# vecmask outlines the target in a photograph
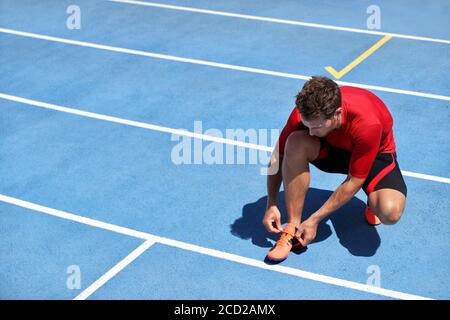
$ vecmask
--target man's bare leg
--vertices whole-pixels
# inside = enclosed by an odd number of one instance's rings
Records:
[[[284,229],[276,245],[267,255],[268,259],[275,261],[282,261],[287,257],[293,245],[296,229],[301,224],[301,215],[305,197],[310,181],[309,165],[308,161],[312,161],[318,157],[320,149],[320,140],[316,137],[310,136],[307,131],[297,131],[290,134],[287,140],[282,161],[282,179],[284,184],[285,194],[285,200],[288,216],[288,222]]]
[[[291,134],[288,139],[286,144],[284,156],[282,164],[282,174],[285,193],[285,201],[288,217],[288,223],[292,223],[297,227],[300,225],[305,196],[310,183],[309,161],[312,161],[318,157],[320,149],[320,142],[319,138],[310,136],[307,131],[298,131]]]

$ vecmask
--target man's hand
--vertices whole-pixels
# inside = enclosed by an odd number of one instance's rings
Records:
[[[276,233],[280,233],[282,231],[281,220],[281,215],[279,210],[276,205],[271,205],[273,206],[268,207],[264,216],[263,221],[262,221],[265,227],[268,232]],[[276,227],[273,226],[273,222],[275,222]]]
[[[305,220],[299,227],[295,235],[298,240],[303,247],[306,247],[311,241],[315,239],[317,231],[318,223],[314,220],[310,218],[310,219]]]

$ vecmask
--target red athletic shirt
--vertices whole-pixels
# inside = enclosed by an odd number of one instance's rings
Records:
[[[342,102],[342,126],[331,132],[324,138],[331,146],[352,152],[350,163],[349,173],[353,176],[359,178],[366,178],[378,153],[393,153],[396,149],[393,133],[393,119],[388,109],[381,99],[369,91],[355,87],[345,86],[340,87]],[[301,116],[297,108],[295,107],[281,133],[278,141],[280,154],[283,154],[287,138],[293,131],[300,130],[310,130],[301,122]]]

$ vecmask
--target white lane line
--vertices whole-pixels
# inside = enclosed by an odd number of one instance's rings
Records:
[[[271,152],[273,151],[273,147],[264,146],[228,139],[201,134],[180,129],[174,129],[142,122],[134,121],[121,118],[104,115],[80,110],[56,105],[19,97],[6,94],[0,92],[0,98],[25,104],[43,108],[62,112],[99,120],[121,124],[155,131],[174,134],[182,136],[186,136],[207,141],[211,141],[216,142],[238,146],[246,148],[254,149]]]
[[[0,99],[3,99],[52,110],[76,115],[89,118],[126,125],[145,129],[155,131],[168,133],[200,139],[206,141],[217,142],[252,149],[269,152],[273,152],[273,147],[265,146],[234,140],[206,135],[179,129],[174,129],[166,127],[115,117],[80,110],[56,105],[11,95],[0,93]],[[403,175],[415,178],[450,184],[450,178],[441,177],[401,170]]]
[[[147,233],[137,231],[132,229],[111,224],[107,223],[97,220],[65,212],[36,204],[7,196],[0,194],[0,201],[12,204],[35,211],[45,213],[49,215],[91,226],[102,229],[112,231],[116,233],[133,237],[145,240],[156,240],[150,237]]]
[[[43,40],[67,44],[91,48],[116,52],[159,59],[212,67],[231,70],[267,75],[293,79],[298,79],[306,81],[312,78],[309,76],[287,73],[255,68],[214,62],[203,60],[186,58],[143,51],[93,43],[56,37],[45,35],[26,32],[4,28],[0,28],[0,32],[20,36]],[[450,101],[450,97],[449,96],[426,93],[385,87],[340,81],[335,82],[341,85],[348,85],[366,89],[415,96]]]
[[[338,31],[342,31],[375,35],[386,36],[386,35],[398,38],[413,40],[425,41],[450,44],[450,40],[444,39],[408,35],[395,33],[391,33],[362,29],[342,27],[324,24],[311,23],[300,21],[274,18],[235,13],[213,10],[202,9],[191,7],[170,5],[152,2],[125,0],[108,0],[106,1],[128,4],[162,8],[167,9],[200,13],[214,15],[224,16],[244,19],[261,21],[282,24],[294,25],[308,27],[325,29]]]
[[[351,289],[397,299],[414,300],[431,300],[430,298],[382,288],[315,273],[309,272],[294,268],[277,265],[268,265],[261,261],[213,249],[154,235],[118,226],[66,212],[46,207],[5,195],[0,194],[0,201],[64,219],[74,221],[115,232],[121,230],[120,234],[125,234],[142,239],[142,234],[146,237],[148,244],[158,243],[177,248],[221,259],[276,272],[323,283]]]
[[[156,242],[151,240],[147,240],[116,265],[103,275],[77,296],[72,300],[85,300],[107,282],[115,276],[138,257],[142,254]]]
[[[425,180],[436,181],[434,182],[450,183],[450,179],[448,178],[441,177],[424,174],[407,171],[401,170],[402,174],[405,176],[407,176]]]

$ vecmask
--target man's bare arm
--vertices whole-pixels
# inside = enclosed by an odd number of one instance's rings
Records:
[[[281,171],[282,158],[277,154],[278,150],[274,150],[270,161],[268,165],[267,186],[267,208],[273,205],[277,205],[277,197],[281,186],[282,180],[282,169]]]
[[[347,178],[334,192],[321,208],[319,209],[305,221],[300,226],[296,233],[296,237],[303,246],[307,246],[316,236],[318,224],[325,218],[349,201],[358,191],[362,186],[365,180],[358,178],[349,176]]]
[[[281,214],[277,206],[277,199],[280,188],[282,181],[282,171],[281,169],[282,157],[279,156],[278,147],[278,142],[272,154],[270,161],[268,165],[267,186],[267,205],[265,214],[263,220],[263,224],[267,231],[277,233],[281,232],[282,228],[281,223]],[[275,222],[276,227],[272,226]]]
[[[341,207],[346,203],[360,190],[364,183],[365,179],[353,177],[349,174],[346,179],[333,193],[320,209],[319,209],[309,218],[318,223],[322,220]]]

